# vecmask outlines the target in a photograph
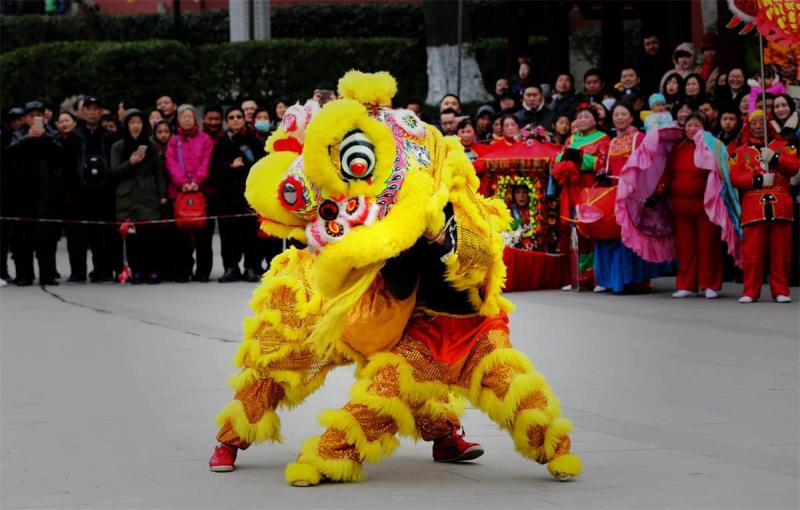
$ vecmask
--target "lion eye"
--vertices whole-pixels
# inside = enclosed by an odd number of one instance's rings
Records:
[[[375,147],[362,131],[352,131],[346,135],[340,144],[339,151],[342,169],[345,179],[349,180],[353,179],[360,180],[369,178],[373,173],[375,165]]]

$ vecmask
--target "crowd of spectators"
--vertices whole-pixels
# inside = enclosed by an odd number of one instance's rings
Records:
[[[251,97],[230,108],[206,104],[201,113],[165,93],[152,105],[135,105],[124,99],[110,105],[89,94],[59,108],[35,100],[6,111],[2,132],[3,168],[2,216],[67,220],[66,224],[35,222],[5,222],[2,229],[2,278],[11,281],[7,264],[9,249],[16,266],[13,282],[22,286],[34,283],[33,256],[38,259],[40,284],[59,284],[54,252],[62,235],[66,237],[70,265],[68,282],[112,282],[122,266],[123,251],[116,221],[171,220],[177,193],[201,191],[208,201],[208,215],[245,215],[206,221],[204,228],[184,231],[167,222],[135,225],[136,235],[126,237],[133,283],[208,281],[212,267],[212,236],[219,229],[224,272],[219,281],[257,280],[282,245],[274,239],[259,237],[257,218],[253,217],[243,195],[248,170],[264,153],[264,143],[290,103],[284,99],[268,106]],[[448,93],[441,99],[435,119],[426,119],[421,100],[410,100],[395,106],[408,108],[437,126],[446,135],[457,135],[469,157],[474,160],[493,147],[532,138],[563,145],[583,129],[576,112],[590,112],[594,128],[612,137],[631,128],[643,131],[672,123],[683,126],[689,116],[697,113],[707,131],[727,144],[731,153],[742,143],[748,114],[755,108],[765,109],[775,133],[797,146],[800,124],[796,103],[782,84],[798,81],[800,71],[790,62],[768,63],[764,75],[741,65],[725,69],[718,66],[715,36],[705,35],[698,55],[690,43],[682,43],[669,54],[654,34],[643,35],[640,60],[616,70],[588,69],[579,84],[569,71],[548,77],[535,75],[531,59],[522,56],[514,76],[496,78],[491,101],[469,116],[457,95]],[[322,104],[336,98],[331,87],[320,86],[312,97]],[[92,254],[92,271],[87,268],[87,252]],[[762,89],[766,89],[766,104],[762,104]]]

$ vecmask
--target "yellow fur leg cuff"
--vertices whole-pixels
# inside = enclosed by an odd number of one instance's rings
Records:
[[[386,433],[382,434],[374,441],[369,441],[359,422],[351,414],[344,410],[331,410],[323,413],[320,417],[320,423],[327,428],[335,429],[344,433],[347,443],[354,446],[358,452],[361,459],[377,464],[383,456],[388,456],[399,446],[399,442],[393,434]]]
[[[569,453],[555,458],[548,463],[548,471],[557,479],[561,481],[565,481],[579,476],[582,471],[582,463],[580,457],[573,453]]]
[[[248,418],[242,402],[237,400],[233,400],[226,405],[219,413],[216,420],[218,425],[222,425],[227,421],[229,421],[234,431],[240,439],[250,444],[256,444],[266,441],[281,442],[280,427],[280,419],[274,411],[267,410],[257,422],[251,423]]]
[[[361,463],[350,459],[324,458],[319,454],[320,437],[312,437],[303,444],[297,462],[287,466],[286,473],[287,482],[294,484],[299,481],[306,481],[311,485],[315,485],[319,483],[321,477],[334,482],[362,482],[366,477]],[[310,477],[311,479],[305,480],[302,476]],[[313,476],[314,471],[316,475],[316,481]],[[298,467],[302,465],[307,467]]]

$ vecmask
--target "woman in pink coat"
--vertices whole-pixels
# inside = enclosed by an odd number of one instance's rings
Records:
[[[176,134],[170,138],[166,152],[166,164],[170,180],[168,192],[170,200],[174,202],[178,192],[205,191],[203,185],[209,176],[209,165],[214,142],[208,135],[199,130],[196,109],[192,105],[184,104],[178,107],[178,126]],[[215,227],[213,220],[207,220],[204,228],[196,230],[176,230],[175,263],[175,279],[179,282],[187,282],[191,278],[195,281],[208,282],[212,266],[213,255],[211,243]],[[197,254],[197,267],[192,277],[192,271],[194,263],[193,256],[195,250]]]

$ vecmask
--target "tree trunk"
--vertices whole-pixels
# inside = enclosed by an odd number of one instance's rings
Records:
[[[484,87],[480,69],[469,44],[472,40],[470,27],[465,11],[462,31],[460,92],[459,87],[458,0],[423,0],[426,33],[428,89],[426,104],[437,104],[446,93],[459,94],[462,102],[486,101],[490,98]]]

